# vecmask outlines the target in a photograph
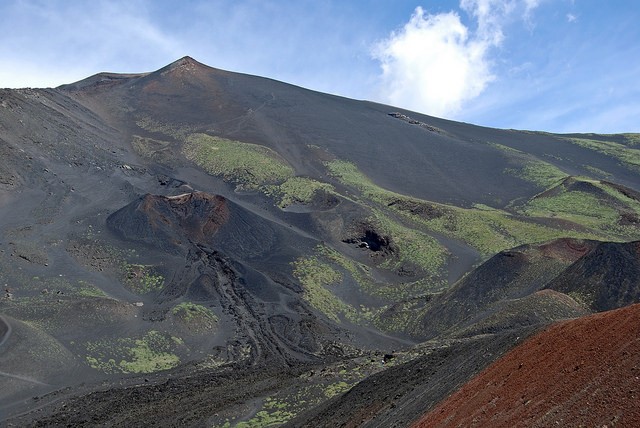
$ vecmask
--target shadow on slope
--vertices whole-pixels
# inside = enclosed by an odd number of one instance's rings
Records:
[[[640,255],[637,242],[616,243],[569,239],[562,239],[543,244],[522,246],[496,255],[470,273],[451,289],[433,299],[425,313],[421,315],[423,334],[430,338],[446,332],[453,333],[470,328],[480,322],[493,324],[495,329],[505,329],[517,318],[516,325],[535,325],[539,321],[551,321],[555,319],[578,316],[582,310],[603,311],[628,305],[640,301],[640,282],[638,278]],[[530,299],[531,294],[548,288],[564,294],[567,298],[551,294],[544,295],[548,299]],[[550,317],[559,307],[565,307],[566,311],[558,313],[558,318]],[[517,313],[506,309],[514,305],[520,309]],[[512,301],[526,298],[517,303]]]
[[[592,311],[599,312],[618,308],[640,301],[640,241],[626,243],[599,243],[594,249],[571,265],[546,286],[548,288],[567,294],[589,307]]]
[[[496,329],[501,330],[509,326],[507,312],[502,311],[506,302],[524,298],[542,289],[566,268],[597,246],[597,241],[561,239],[542,244],[524,245],[511,250],[502,251],[473,270],[450,289],[432,299],[425,312],[419,315],[420,320],[416,325],[415,334],[429,339],[447,332],[453,333],[465,329],[489,317],[494,317],[492,323],[497,322]],[[531,325],[536,323],[534,312],[541,309],[535,305],[527,306],[524,301],[520,308],[528,310],[520,314],[519,324]],[[574,316],[575,312],[568,310],[564,316]],[[495,317],[506,317],[499,323]],[[529,321],[524,320],[529,317]]]
[[[19,399],[49,392],[59,387],[69,372],[74,372],[86,373],[73,354],[62,344],[51,336],[23,322],[10,317],[0,316],[0,322],[4,328],[4,334],[0,339],[0,357],[2,361],[0,368],[0,408],[0,414],[4,413],[13,404]]]

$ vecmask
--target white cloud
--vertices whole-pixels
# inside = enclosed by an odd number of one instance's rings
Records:
[[[503,29],[505,22],[518,11],[523,19],[527,20],[531,11],[537,6],[540,0],[461,0],[460,8],[473,18],[477,26],[473,31],[463,23],[456,12],[428,14],[420,7],[416,8],[408,23],[375,46],[372,56],[379,61],[382,69],[380,96],[385,102],[437,116],[455,117],[465,103],[481,94],[490,82],[495,79],[492,69],[490,51],[501,44],[504,38]]]
[[[541,0],[524,0],[525,12],[525,14],[527,14],[531,11],[539,6],[541,2]]]
[[[502,31],[502,22],[503,18],[511,13],[514,7],[514,3],[510,1],[498,0],[461,0],[460,7],[466,12],[477,20],[478,28],[477,27],[476,37],[481,40],[490,45],[499,45],[502,41],[504,37]]]
[[[566,16],[568,22],[571,23],[575,22],[577,19],[578,18],[574,15],[570,13],[569,12]]]

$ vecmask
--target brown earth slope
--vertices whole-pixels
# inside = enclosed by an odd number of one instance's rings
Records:
[[[484,427],[609,426],[640,427],[640,305],[636,304],[628,307],[556,324],[537,334],[493,364],[421,419],[414,427]]]

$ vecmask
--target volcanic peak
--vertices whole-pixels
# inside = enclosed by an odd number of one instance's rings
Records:
[[[204,64],[197,61],[189,56],[184,56],[159,70],[160,74],[163,75],[176,73],[180,75],[189,74],[195,74],[212,70],[212,68]]]

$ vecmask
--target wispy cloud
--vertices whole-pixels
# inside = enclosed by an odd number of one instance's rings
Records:
[[[463,23],[459,14],[453,11],[448,13],[430,14],[420,7],[416,8],[408,23],[373,48],[373,57],[379,61],[382,69],[380,95],[384,101],[437,116],[455,117],[465,103],[481,94],[495,77],[492,68],[491,50],[501,45],[504,39],[503,28],[507,20],[518,14],[524,19],[528,19],[529,14],[538,4],[540,0],[461,0],[460,8],[470,16],[476,25],[474,30]]]
[[[2,86],[15,86],[11,80],[24,81],[27,72],[32,86],[47,86],[63,83],[61,76],[72,78],[83,78],[97,70],[122,71],[142,71],[146,70],[114,69],[114,64],[151,63],[162,66],[166,57],[178,57],[183,50],[177,40],[166,34],[150,15],[145,2],[99,1],[84,3],[52,1],[48,2],[15,2],[0,9],[6,20],[1,24],[4,34],[0,54]]]
[[[570,13],[569,12],[566,16],[567,20],[569,23],[573,23],[573,22],[577,21],[577,17],[574,15]]]

